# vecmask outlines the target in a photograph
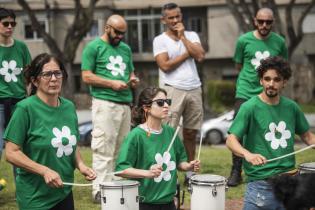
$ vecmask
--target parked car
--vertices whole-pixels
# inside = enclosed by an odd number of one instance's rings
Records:
[[[87,122],[80,123],[79,126],[80,140],[78,141],[78,145],[83,146],[90,146],[91,144],[92,137],[91,134],[93,127],[92,122],[90,121],[85,121]]]
[[[203,137],[203,141],[204,143],[213,144],[219,144],[224,142],[227,136],[227,132],[232,123],[233,120],[234,110],[232,110],[224,113],[218,117],[209,119],[203,122],[201,129],[201,133]]]

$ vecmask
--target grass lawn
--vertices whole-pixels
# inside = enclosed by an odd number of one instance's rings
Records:
[[[200,156],[202,164],[201,174],[215,174],[224,176],[228,177],[230,171],[231,163],[231,155],[228,149],[223,146],[214,147],[212,146],[203,146],[201,152]],[[0,210],[14,210],[18,208],[14,199],[14,189],[13,180],[12,169],[11,165],[6,162],[2,159],[0,166],[0,178],[5,178],[8,184],[6,188],[0,192]],[[100,205],[93,204],[91,200],[91,187],[74,187],[73,189],[75,204],[77,210],[100,209]],[[307,151],[297,154],[297,165],[301,163],[310,162],[315,162],[314,150],[307,150]],[[233,199],[242,197],[244,193],[244,184],[234,188],[229,188],[226,195],[227,199]],[[91,150],[88,148],[81,148],[81,152],[83,157],[87,164],[91,165]],[[75,182],[80,183],[87,183],[80,174],[76,170],[75,177]],[[189,206],[189,194],[186,190],[185,202],[185,206]],[[183,182],[183,173],[180,172],[179,177],[182,184]],[[297,150],[305,145],[301,145],[296,148]]]

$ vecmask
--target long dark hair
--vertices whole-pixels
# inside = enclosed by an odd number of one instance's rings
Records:
[[[144,123],[146,120],[146,114],[144,110],[145,107],[149,107],[152,105],[152,101],[155,96],[160,92],[165,93],[163,94],[167,95],[167,93],[164,89],[156,87],[150,87],[143,89],[139,95],[138,99],[138,103],[137,106],[134,107],[132,111],[132,119],[134,126]]]
[[[33,59],[33,60],[30,65],[26,66],[26,67],[24,70],[24,76],[26,80],[26,84],[28,85],[31,84],[31,88],[30,95],[34,95],[36,93],[37,89],[37,87],[33,84],[32,80],[37,78],[42,71],[45,64],[51,62],[49,61],[53,60],[58,64],[63,75],[63,81],[66,81],[68,76],[68,75],[63,64],[60,59],[53,55],[51,55],[47,53],[43,53],[38,55]]]

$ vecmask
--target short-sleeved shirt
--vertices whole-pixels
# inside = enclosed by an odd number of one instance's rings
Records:
[[[63,98],[60,98],[60,106],[56,107],[49,106],[42,101],[35,95],[25,99],[18,103],[4,135],[4,139],[18,145],[26,156],[37,163],[44,165],[57,172],[60,176],[63,182],[73,182],[74,178],[76,144],[79,137],[76,112],[73,103]],[[16,196],[19,209],[24,210],[43,210],[50,209],[65,198],[71,191],[71,186],[65,186],[62,188],[52,188],[48,186],[42,176],[33,173],[18,167],[16,181]]]
[[[200,78],[199,78],[196,65],[194,59],[191,57],[186,60],[174,70],[168,73],[165,73],[159,69],[161,78],[160,76],[161,83],[167,84],[179,89],[184,90],[190,90],[195,89],[201,86]],[[184,44],[181,40],[176,41],[170,38],[165,32],[154,38],[153,43],[153,51],[154,57],[162,53],[167,53],[169,58],[173,59],[185,53],[187,50]],[[190,31],[185,31],[184,33],[186,38],[193,43],[200,43],[200,40],[196,32]]]
[[[20,99],[26,97],[26,90],[25,83],[23,75],[23,68],[31,62],[31,58],[30,53],[27,47],[24,42],[14,39],[14,44],[9,47],[0,46],[0,99],[7,98],[13,98]]]
[[[163,169],[162,175],[158,178],[150,179],[151,178],[135,179],[140,182],[139,193],[143,200],[140,202],[155,204],[161,204],[168,203],[172,201],[176,192],[176,183],[177,177],[176,166],[182,162],[187,161],[186,153],[183,144],[177,136],[168,154],[166,153],[174,134],[174,129],[164,124],[162,127],[163,128],[162,132],[158,134],[152,133],[148,136],[148,134],[144,129],[139,126],[135,128],[128,134],[123,143],[119,153],[119,156],[116,162],[116,171],[120,171],[129,168],[134,168],[138,169],[149,170],[152,165],[157,164],[162,165]]]
[[[123,42],[120,42],[118,46],[113,46],[99,38],[97,38],[91,42],[84,48],[82,56],[82,65],[81,67],[82,71],[88,70],[92,71],[96,75],[105,79],[114,80],[118,80],[122,81],[126,83],[129,81],[130,75],[134,70],[132,59],[132,55],[131,50],[129,46]],[[132,101],[132,93],[130,88],[126,89],[127,90],[116,91],[110,88],[99,87],[95,86],[90,86],[90,92],[92,96],[99,99],[104,100],[127,103]]]
[[[260,84],[259,79],[257,75],[257,68],[260,64],[260,60],[272,56],[281,56],[286,59],[288,58],[288,52],[285,44],[285,40],[280,36],[272,31],[265,40],[258,39],[254,36],[254,32],[252,31],[239,37],[236,46],[234,58],[235,63],[242,64],[243,66],[238,77],[236,87],[236,98],[241,98],[247,100],[254,96],[260,94],[262,90],[262,86]]]
[[[241,139],[243,138],[243,146],[252,153],[260,154],[264,156],[267,160],[285,155],[294,152],[294,139],[295,134],[301,135],[309,130],[309,125],[303,113],[295,102],[285,97],[281,97],[278,105],[269,105],[261,101],[258,95],[243,103],[238,113],[229,130],[229,132]],[[254,166],[245,160],[243,163],[244,170],[247,177],[248,181],[265,179],[275,175],[295,169],[295,156],[289,156],[289,157],[270,162],[264,165]]]

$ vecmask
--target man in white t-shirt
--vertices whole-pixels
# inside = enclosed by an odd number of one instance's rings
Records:
[[[203,117],[201,84],[196,67],[195,60],[199,62],[204,61],[205,52],[200,43],[200,39],[196,33],[191,31],[185,31],[185,28],[182,22],[182,15],[181,10],[176,3],[168,3],[162,7],[162,14],[161,21],[166,27],[166,31],[155,38],[153,42],[153,51],[155,59],[159,67],[160,73],[160,83],[166,90],[169,96],[172,100],[172,104],[170,109],[171,113],[169,124],[175,128],[178,126],[180,118],[183,117],[183,136],[185,148],[190,162],[195,159],[195,145],[196,135],[201,126]]]

